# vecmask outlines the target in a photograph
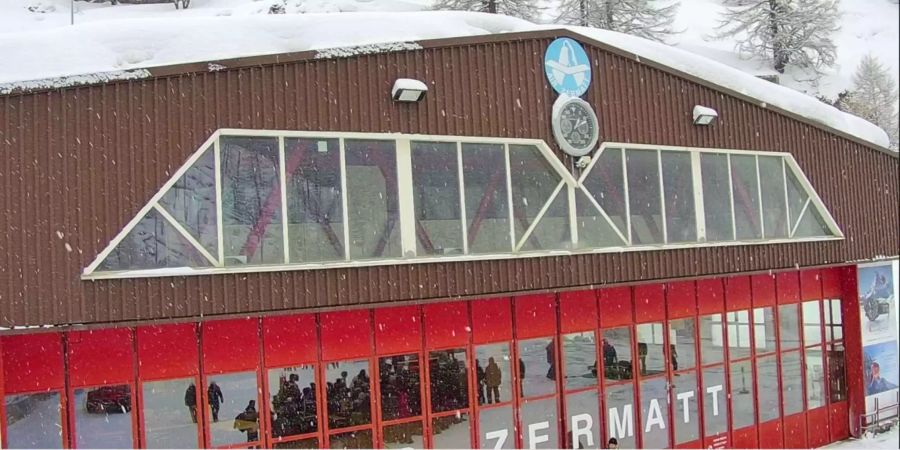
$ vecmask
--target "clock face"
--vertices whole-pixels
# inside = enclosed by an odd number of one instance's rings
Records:
[[[561,97],[554,106],[553,123],[554,135],[561,148],[567,153],[574,156],[583,156],[591,151],[599,138],[598,125],[596,116],[588,103],[580,99]]]

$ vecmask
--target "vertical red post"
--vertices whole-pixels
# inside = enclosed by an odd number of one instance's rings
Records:
[[[860,437],[860,426],[859,419],[860,415],[865,413],[865,399],[861,323],[858,292],[858,275],[856,266],[848,266],[841,269],[842,302],[841,302],[845,351],[845,362],[847,381],[850,428],[850,434],[855,437]]]

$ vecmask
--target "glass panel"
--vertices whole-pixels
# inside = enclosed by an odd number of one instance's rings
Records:
[[[509,152],[513,207],[513,211],[515,220],[516,240],[521,239],[525,231],[536,217],[539,211],[550,198],[553,191],[560,182],[560,177],[545,158],[537,147],[529,145],[509,145]]]
[[[215,182],[215,154],[210,146],[204,151],[202,155],[163,196],[159,202],[169,214],[173,217],[202,245],[213,255],[217,255],[218,251],[216,195]]]
[[[625,235],[627,230],[626,221],[625,185],[623,172],[622,155],[622,150],[607,148],[599,155],[595,165],[584,181],[584,185],[588,191],[608,215],[619,230]]]
[[[343,196],[341,178],[339,141],[335,139],[304,139],[285,138],[286,191],[288,222],[288,234],[291,262],[312,262],[342,260],[344,255]]]
[[[696,362],[695,347],[696,343],[695,322],[694,318],[686,318],[669,321],[670,333],[670,360],[673,371],[695,368]]]
[[[786,166],[787,182],[787,192],[790,217],[790,226],[792,227],[797,223],[800,216],[800,213],[809,196],[802,187],[791,169]]]
[[[661,151],[661,158],[665,203],[665,209],[668,243],[696,242],[696,223],[691,158],[690,154],[685,152],[679,152]]]
[[[468,395],[468,385],[466,359],[466,353],[464,349],[452,349],[450,350],[432,351],[429,355],[430,389],[432,412],[436,413],[466,408],[469,406]]]
[[[510,241],[509,207],[507,193],[507,177],[504,145],[486,144],[463,144],[463,169],[469,252],[473,254],[482,253],[508,253],[512,251],[512,245]]]
[[[103,261],[97,268],[102,271],[137,270],[186,267],[211,267],[210,262],[167,221],[154,209],[150,209],[147,213]]]
[[[389,449],[394,448],[398,449],[403,448],[424,449],[424,438],[423,423],[418,421],[388,426],[383,427],[383,433],[384,447]]]
[[[828,341],[839,340],[843,338],[841,303],[840,299],[825,300],[826,315],[826,324],[830,326],[825,326],[826,338]]]
[[[334,434],[329,437],[330,449],[368,449],[373,448],[373,444],[372,431],[367,429],[363,430]]]
[[[320,447],[318,438],[310,438],[308,439],[296,440],[285,442],[274,443],[272,448],[281,449],[319,449]]]
[[[515,444],[512,411],[512,406],[505,406],[495,408],[481,409],[479,413],[479,427],[481,434],[479,444],[481,449],[492,449],[496,448],[505,449],[515,449]]]
[[[432,419],[432,440],[433,448],[440,449],[458,449],[471,448],[471,444],[469,414],[458,412],[454,415],[441,417]]]
[[[532,233],[521,248],[520,251],[539,250],[562,250],[571,248],[569,206],[567,188],[563,187],[557,194],[543,216],[533,230]]]
[[[100,387],[75,389],[74,394],[75,426],[75,443],[77,448],[133,448],[132,421],[131,413],[132,407],[131,388],[127,385],[113,385]]]
[[[785,201],[784,178],[782,167],[782,157],[760,156],[758,158],[760,183],[762,196],[763,219],[765,238],[784,238],[788,237],[787,224],[787,214]]]
[[[509,344],[504,343],[475,346],[475,360],[478,385],[478,401],[479,405],[512,401],[511,384],[511,379]]]
[[[221,185],[225,265],[270,264],[284,263],[281,207],[280,169],[277,138],[247,137],[222,137],[220,141],[221,161]]]
[[[757,354],[775,352],[776,350],[776,321],[774,315],[774,309],[771,307],[762,307],[753,309],[754,323],[754,341]]]
[[[832,235],[823,217],[814,204],[810,203],[808,207],[801,218],[799,223],[794,231],[794,238],[829,236]]]
[[[599,416],[599,393],[595,390],[589,390],[573,394],[569,394],[565,396],[567,418],[565,422],[566,426],[566,441],[562,444],[567,448],[583,449],[590,448],[600,448],[602,444],[600,438],[602,423]]]
[[[705,436],[711,437],[728,431],[728,427],[727,400],[725,386],[725,375],[723,366],[717,366],[703,369],[703,390],[705,395],[703,404],[704,414],[704,424]]]
[[[707,365],[724,361],[724,352],[722,314],[716,314],[701,316],[699,324],[700,330],[701,356],[702,364]]]
[[[718,154],[702,153],[701,158],[701,167],[705,220],[707,241],[714,241],[733,240],[732,218],[728,166],[728,154]]]
[[[197,405],[199,397],[193,377],[175,380],[148,382],[142,384],[143,419],[145,434],[145,440],[144,447],[149,448],[198,448]]]
[[[744,311],[728,312],[726,315],[728,334],[729,360],[733,360],[750,357],[751,352],[751,343],[749,317],[749,310],[742,310]]]
[[[555,449],[560,447],[557,422],[557,402],[556,397],[538,400],[525,400],[521,408],[522,440],[525,448],[536,449],[550,448]]]
[[[813,345],[822,343],[821,328],[822,328],[820,312],[820,302],[817,300],[802,302],[803,338],[804,345]]]
[[[60,395],[56,392],[34,394],[10,395],[5,398],[6,418],[7,448],[18,449],[62,448],[62,431]],[[126,447],[130,447],[131,443],[127,442]]]
[[[839,402],[847,399],[847,383],[845,369],[845,364],[844,347],[843,343],[836,343],[829,346],[828,358],[827,365],[829,373],[830,392],[831,402]]]
[[[798,352],[790,352],[781,354],[781,368],[782,402],[785,416],[801,412],[804,410],[804,403],[803,382],[800,353]]]
[[[272,369],[268,370],[268,383],[272,417],[271,418],[272,436],[277,438],[309,433],[317,431],[317,413],[315,369],[311,364],[297,367]]]
[[[663,223],[659,177],[659,165],[656,151],[648,150],[627,150],[625,154],[627,163],[628,193],[631,218],[632,244],[646,244],[663,243]]]
[[[588,198],[583,189],[575,189],[577,214],[578,238],[578,248],[599,248],[626,245],[626,242],[622,240],[607,220],[602,215],[596,207]]]
[[[800,344],[799,327],[799,305],[794,304],[788,305],[779,305],[779,338],[782,351],[792,349],[799,348]]]
[[[381,357],[379,362],[382,420],[395,420],[422,415],[420,375],[420,363],[418,354],[408,354],[399,356]]]
[[[328,362],[326,372],[326,393],[328,408],[328,423],[329,429],[345,428],[347,427],[371,424],[370,379],[368,375],[369,364],[367,360]]]
[[[630,329],[626,327],[612,329],[602,330],[602,354],[604,365],[604,378],[608,381],[630,380],[633,376],[631,350],[631,336]]]
[[[395,257],[401,257],[401,252],[395,145],[395,141],[345,140],[345,156],[348,197],[347,203],[350,232],[351,259],[361,259]]]
[[[642,377],[665,373],[664,336],[663,323],[649,323],[637,325],[638,356],[639,370]]]
[[[411,147],[411,157],[413,184],[413,196],[415,212],[418,256],[431,255],[452,255],[463,254],[462,233],[460,219],[459,175],[456,143],[438,143],[412,142]]]
[[[676,444],[681,444],[699,439],[699,425],[700,421],[699,412],[699,405],[697,389],[697,380],[696,371],[684,372],[673,378],[674,396],[674,403],[673,407]]]
[[[531,397],[549,394],[556,392],[556,374],[554,350],[554,342],[552,338],[538,338],[518,342],[520,362],[520,371],[519,376],[522,384],[521,389],[522,397]]]
[[[805,349],[806,389],[807,409],[811,409],[824,406],[826,402],[826,396],[825,375],[823,353],[820,347]]]
[[[210,420],[209,429],[214,447],[237,444],[243,442],[252,442],[258,440],[259,420],[258,411],[256,407],[257,391],[257,377],[255,372],[244,372],[238,373],[212,376],[208,377],[207,398],[210,409]]]
[[[760,423],[780,418],[779,387],[778,368],[776,355],[762,356],[756,360],[758,397],[759,407],[759,417]]]
[[[563,335],[563,346],[565,365],[565,389],[575,389],[597,385],[597,357],[596,338],[594,332],[581,332]]]
[[[668,410],[668,399],[667,380],[663,377],[640,382],[640,392],[642,427],[642,447],[647,448],[669,448],[668,427],[669,423]]]
[[[607,418],[607,436],[618,440],[619,448],[635,448],[636,444],[634,425],[635,416],[634,407],[634,389],[631,383],[608,386],[605,387],[606,402],[605,402]]]
[[[759,213],[760,202],[759,195],[759,187],[757,183],[756,160],[755,156],[739,155],[731,155],[732,185],[732,194],[734,201],[735,226],[737,235],[737,239],[741,240],[762,238],[761,223]]]
[[[748,360],[730,364],[730,384],[731,394],[730,398],[732,410],[732,417],[734,429],[738,429],[755,424],[753,372],[751,361]]]

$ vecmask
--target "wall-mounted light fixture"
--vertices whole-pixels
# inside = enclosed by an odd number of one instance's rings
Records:
[[[699,125],[703,126],[710,125],[714,123],[718,116],[717,111],[711,108],[705,107],[700,105],[696,105],[693,109],[693,121],[694,125]]]
[[[414,79],[400,78],[395,81],[392,90],[392,96],[393,100],[403,102],[417,102],[423,98],[428,89],[424,82]]]

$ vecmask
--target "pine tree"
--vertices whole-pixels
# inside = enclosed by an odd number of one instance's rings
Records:
[[[853,77],[854,87],[839,99],[836,105],[839,109],[851,113],[869,121],[885,130],[889,135],[892,149],[897,149],[900,142],[900,124],[898,124],[898,113],[895,107],[898,97],[898,88],[897,83],[891,76],[890,72],[873,55],[867,55],[861,60]]]
[[[674,33],[672,27],[680,2],[665,4],[650,0],[562,0],[559,7],[560,15],[556,22],[574,25],[589,26],[633,35],[662,42],[668,36]]]
[[[776,71],[783,74],[787,65],[791,64],[801,68],[814,70],[818,73],[821,68],[833,65],[836,57],[836,48],[832,38],[833,33],[839,30],[838,20],[840,16],[838,9],[838,0],[724,0],[726,9],[717,28],[716,38],[736,38],[738,51],[771,60]]]
[[[474,11],[501,14],[521,18],[527,20],[536,20],[539,16],[539,9],[537,5],[537,0],[438,0],[433,4],[432,8],[436,10],[455,10]]]

